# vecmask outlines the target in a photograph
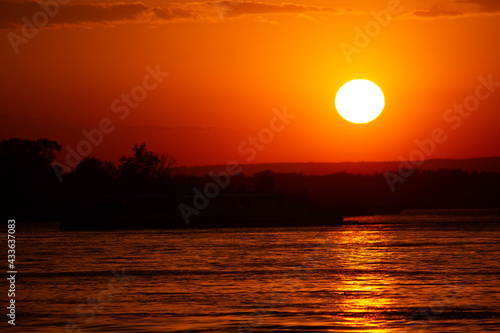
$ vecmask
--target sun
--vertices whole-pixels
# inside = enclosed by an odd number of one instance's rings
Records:
[[[385,99],[382,90],[374,83],[368,80],[358,79],[345,83],[338,91],[335,99],[335,103],[338,113],[345,119],[351,122],[359,124],[363,123],[367,123],[378,117],[381,113],[385,105]]]

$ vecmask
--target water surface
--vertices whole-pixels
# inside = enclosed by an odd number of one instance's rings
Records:
[[[69,232],[59,231],[56,225],[18,225],[17,244],[18,280],[16,332],[176,332],[500,332],[500,226],[497,211],[407,211],[401,215],[348,218],[361,223],[334,227],[275,229],[214,229],[210,230]]]

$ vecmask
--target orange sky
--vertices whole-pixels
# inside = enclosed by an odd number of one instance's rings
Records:
[[[122,154],[128,154],[133,144],[145,141],[153,151],[173,153],[181,165],[223,164],[233,159],[240,163],[373,161],[396,160],[401,156],[407,159],[416,148],[415,140],[429,139],[434,128],[442,128],[448,137],[427,158],[462,158],[500,155],[500,86],[479,103],[479,107],[454,130],[456,123],[442,118],[448,109],[474,95],[481,76],[500,82],[500,2],[480,0],[401,1],[398,6],[390,1],[317,1],[215,2],[127,1],[60,1],[68,4],[52,8],[52,15],[42,14],[40,4],[0,0],[0,32],[3,36],[0,49],[0,128],[1,138],[19,137],[29,139],[43,137],[56,140],[64,146],[59,159],[64,162],[69,147],[74,150],[86,138],[81,131],[97,128],[102,119],[109,119],[114,129],[102,137],[101,143],[91,146],[91,155],[116,161]],[[347,81],[360,78],[372,80],[385,92],[386,107],[380,117],[371,123],[359,125],[344,121],[335,110],[335,92]],[[250,154],[241,154],[250,136],[257,135],[275,117],[274,108],[296,116],[249,160]],[[150,87],[146,97],[127,113],[113,111],[126,104],[120,100],[122,95],[141,91],[144,78],[157,67],[169,76],[146,79]],[[347,59],[340,45],[356,46],[356,27],[363,31],[367,24],[381,29],[371,33],[370,41]],[[370,11],[388,11],[392,8],[401,8],[384,27],[376,22]],[[23,28],[26,20],[32,24],[34,15],[44,26],[37,33]]]

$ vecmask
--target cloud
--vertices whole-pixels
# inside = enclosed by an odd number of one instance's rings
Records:
[[[269,4],[260,2],[246,1],[210,1],[208,2],[190,2],[182,4],[172,5],[166,8],[154,8],[153,12],[158,19],[165,20],[204,20],[217,21],[239,17],[246,15],[254,15],[259,22],[268,23],[275,23],[275,21],[265,18],[261,15],[272,14],[301,14],[315,12],[328,12],[333,13],[337,11],[331,7],[309,6],[289,3],[275,4]]]
[[[257,18],[256,18],[258,22],[270,24],[275,25],[277,24],[277,21],[275,20],[269,19],[263,16],[257,16]]]
[[[297,14],[297,17],[306,17],[314,19],[312,13],[346,13],[350,8],[337,8],[299,4],[290,2],[278,3],[268,3],[256,1],[205,1],[167,3],[160,7],[139,2],[95,3],[80,3],[60,5],[56,9],[54,4],[58,4],[57,0],[42,0],[55,14],[49,15],[47,27],[55,27],[67,25],[73,25],[87,27],[98,25],[112,26],[127,23],[160,24],[175,21],[219,21],[253,14],[259,22],[276,23],[265,14]],[[440,7],[423,8],[414,10],[409,13],[412,17],[425,18],[455,17],[470,15],[500,13],[500,0],[449,0]],[[42,5],[36,1],[16,2],[9,0],[0,0],[0,29],[21,29],[25,24],[25,19],[32,23],[34,15],[38,15],[39,19],[43,19],[42,15],[46,15]]]
[[[45,0],[41,2],[49,5],[49,10],[44,10],[43,5],[35,1],[21,2],[23,3],[0,0],[0,29],[19,29],[25,25],[24,18],[30,22],[34,21],[34,16],[38,15],[39,19],[43,21],[43,17],[48,17],[48,22],[42,26],[53,27],[63,25],[79,25],[88,27],[94,25],[113,25],[134,22],[150,24],[164,23],[175,20],[219,20],[223,17],[230,18],[245,15],[259,15],[277,13],[335,12],[334,8],[301,5],[289,3],[275,4],[247,1],[227,1],[193,2],[171,4],[164,7],[154,7],[140,2],[132,3],[116,3],[106,4],[102,3],[58,5],[57,0]],[[50,9],[53,14],[46,14]]]
[[[457,0],[456,3],[469,4],[475,5],[479,6],[479,10],[480,12],[489,13],[493,13],[500,12],[500,1],[496,0]]]
[[[218,6],[224,13],[227,17],[251,14],[285,13],[300,13],[324,11],[325,12],[336,12],[335,9],[328,7],[311,6],[288,3],[276,4],[270,4],[261,2],[241,1],[218,1],[209,3],[214,6]]]
[[[34,22],[34,14],[39,17],[40,22],[43,22],[43,17],[48,17],[48,22],[45,26],[63,25],[68,24],[72,25],[99,24],[108,24],[117,22],[136,21],[142,19],[150,11],[150,7],[140,3],[124,4],[126,3],[102,4],[93,4],[59,5],[57,6],[49,4],[59,4],[55,0],[43,2],[50,5],[45,10],[42,5],[33,1],[19,3],[0,1],[0,29],[18,28],[24,25],[23,16],[30,22]]]
[[[447,5],[448,8],[454,8],[452,9],[445,9],[438,7],[433,7],[429,9],[414,10],[409,14],[422,18],[432,18],[449,17],[468,16],[475,15],[473,16],[488,14],[495,14],[500,13],[500,1],[496,0],[451,0]]]
[[[152,9],[153,14],[157,19],[162,20],[168,21],[178,19],[191,19],[195,20],[203,18],[202,12],[201,8],[197,8],[198,6],[184,6],[182,7],[175,7],[161,8],[157,7]]]
[[[458,16],[463,14],[462,12],[439,9],[437,7],[433,7],[433,8],[425,10],[416,10],[411,13],[415,16],[426,18],[435,18],[445,16]]]

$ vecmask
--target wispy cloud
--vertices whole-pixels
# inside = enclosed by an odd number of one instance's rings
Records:
[[[416,10],[412,12],[413,15],[418,17],[429,18],[435,18],[445,16],[458,16],[463,14],[462,12],[458,11],[440,9],[436,7],[432,7],[434,8],[423,10]]]
[[[478,11],[486,13],[495,13],[500,12],[500,1],[496,0],[456,0],[456,3],[469,4],[475,5],[478,7]]]
[[[488,15],[500,13],[500,1],[496,0],[450,0],[448,3],[444,3],[439,6],[434,6],[429,8],[413,10],[410,14],[413,16],[421,18],[427,18],[456,17],[467,16]]]
[[[231,17],[242,15],[255,14],[280,13],[290,13],[323,12],[336,12],[335,8],[328,7],[312,6],[289,3],[276,4],[272,4],[260,2],[244,1],[240,2],[230,1],[219,1],[217,2],[209,2],[208,4],[215,6],[219,6],[222,8],[226,8],[225,15]]]
[[[123,3],[116,3],[112,4],[81,4],[60,6],[57,12],[48,20],[47,26],[66,25],[110,24],[120,22],[124,22],[144,20],[150,11],[150,7],[140,3],[127,4]],[[14,29],[24,25],[22,18],[24,17],[33,22],[33,16],[37,13],[44,11],[40,4],[34,1],[19,3],[0,1],[0,29]]]
[[[275,14],[298,14],[302,17],[313,18],[314,13],[334,13],[338,14],[347,13],[370,14],[347,8],[307,5],[290,2],[278,3],[268,3],[256,1],[201,1],[178,3],[168,3],[163,6],[156,6],[141,2],[131,3],[80,3],[61,5],[58,9],[56,14],[49,18],[47,27],[55,27],[71,25],[75,26],[90,27],[99,25],[111,26],[128,23],[159,24],[177,21],[220,21],[221,15],[226,19],[230,19],[245,16],[253,15],[261,22],[275,22],[271,19],[266,18],[262,15]],[[418,8],[409,12],[409,17],[424,18],[457,17],[469,15],[500,13],[500,1],[492,0],[451,0],[438,6],[429,7],[424,4],[422,8]],[[18,29],[24,26],[23,17],[32,22],[33,15],[43,10],[40,4],[34,1],[16,2],[0,0],[0,29]]]
[[[335,9],[327,7],[309,6],[290,3],[275,4],[247,1],[238,2],[224,1],[214,1],[210,2],[192,2],[172,4],[162,7],[151,6],[140,2],[134,3],[118,3],[106,4],[102,3],[82,4],[70,4],[60,6],[56,14],[48,20],[47,27],[55,27],[63,25],[79,25],[87,27],[94,25],[112,25],[136,22],[136,23],[157,24],[180,20],[219,20],[221,13],[227,18],[232,18],[244,15],[256,15],[286,13],[335,12]],[[24,26],[23,17],[31,21],[35,14],[43,10],[39,3],[32,1],[20,3],[5,1],[0,1],[0,29],[17,29]]]

